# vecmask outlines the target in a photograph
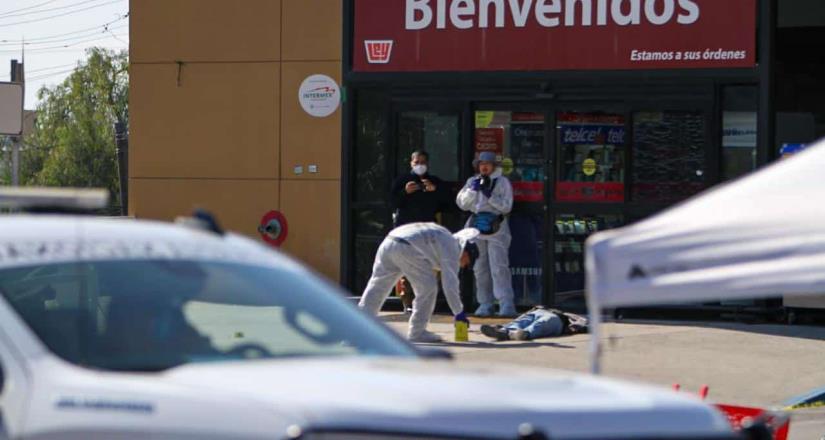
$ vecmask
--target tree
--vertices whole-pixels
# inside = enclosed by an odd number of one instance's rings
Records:
[[[114,130],[115,122],[128,123],[128,55],[125,51],[117,52],[99,48],[88,49],[86,60],[80,63],[70,76],[59,85],[38,90],[37,120],[32,134],[26,137],[24,147],[21,152],[20,172],[21,184],[46,186],[95,187],[108,188],[112,207],[120,206],[118,170]]]

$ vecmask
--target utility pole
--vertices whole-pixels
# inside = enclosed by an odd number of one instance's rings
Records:
[[[12,186],[19,186],[19,155],[21,136],[14,136],[12,139]],[[19,63],[15,58],[11,62],[11,82],[18,82],[24,84],[24,67],[23,63]],[[25,95],[25,87],[24,89],[24,97]]]
[[[120,121],[114,124],[116,147],[118,163],[118,170],[120,185],[121,211],[121,215],[128,216],[128,185],[129,181],[128,168],[128,150],[129,144],[127,123]]]

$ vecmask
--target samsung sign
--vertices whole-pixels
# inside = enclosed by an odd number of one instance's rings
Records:
[[[753,67],[755,63],[756,0],[354,0],[355,12],[353,70],[366,72],[540,70],[567,70]]]

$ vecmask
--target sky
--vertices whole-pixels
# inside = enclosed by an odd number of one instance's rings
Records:
[[[0,0],[0,82],[10,81],[10,65],[12,59],[22,60],[25,49],[25,66],[26,88],[25,109],[34,109],[37,104],[36,93],[41,87],[60,84],[85,57],[85,50],[91,47],[102,47],[117,50],[128,50],[128,0]]]

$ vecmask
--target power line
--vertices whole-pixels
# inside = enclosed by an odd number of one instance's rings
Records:
[[[77,65],[77,63],[71,63],[67,64],[59,65],[30,70],[26,70],[26,74],[30,74],[33,73],[47,71],[62,68],[64,68]]]
[[[121,2],[125,0],[115,0],[109,2],[84,8],[55,15],[36,19],[29,20],[10,23],[6,23],[0,24],[0,28],[5,27],[9,27],[18,25],[31,23],[49,20],[75,14],[89,10]]]
[[[103,33],[112,32],[110,31],[124,29],[129,27],[127,23],[123,25],[113,27],[103,26],[103,29],[98,29],[92,32],[88,32],[83,34],[65,38],[58,38],[46,40],[42,40],[37,42],[30,42],[27,40],[24,42],[12,42],[4,43],[0,42],[0,47],[5,46],[22,47],[20,46],[31,47],[52,44],[57,44],[87,38]]]
[[[28,82],[41,80],[73,72],[76,69],[67,69],[69,70],[65,70],[57,72],[35,76],[34,77],[26,78],[27,83]]]
[[[80,44],[106,39],[114,38],[119,40],[119,37],[129,36],[126,34],[117,35],[111,34],[113,35],[106,35],[88,39],[74,42],[72,43],[54,46],[36,48],[27,50],[26,52],[31,53],[39,53],[44,50],[59,49],[69,48]],[[19,51],[15,49],[1,49],[0,53],[16,53]],[[120,40],[122,42],[124,40]]]
[[[67,9],[86,4],[94,2],[103,1],[101,0],[85,0],[71,4],[57,7],[38,10],[20,13],[14,14],[4,14],[0,15],[0,19],[25,16],[30,15],[35,15],[53,11]]]
[[[113,33],[112,30],[107,28],[106,31],[107,32],[115,39],[120,42],[128,45],[128,42],[123,40]],[[128,35],[129,34],[125,35],[128,36]]]
[[[100,25],[71,32],[50,35],[48,36],[33,38],[27,38],[24,40],[4,39],[0,39],[0,44],[16,44],[40,41],[54,39],[60,37],[82,33],[106,27],[129,17],[129,13],[127,12],[114,20]]]
[[[62,53],[70,53],[81,52],[90,48],[88,47],[77,47],[79,48],[60,49],[56,49],[44,50],[36,52],[37,55],[49,54]],[[126,50],[127,47],[120,46],[116,47],[98,46],[94,47],[115,51],[122,50]]]
[[[49,4],[50,4],[55,2],[59,0],[49,0],[42,3],[22,8],[1,13],[0,12],[0,16],[1,16],[18,12],[26,10],[32,9]]]

